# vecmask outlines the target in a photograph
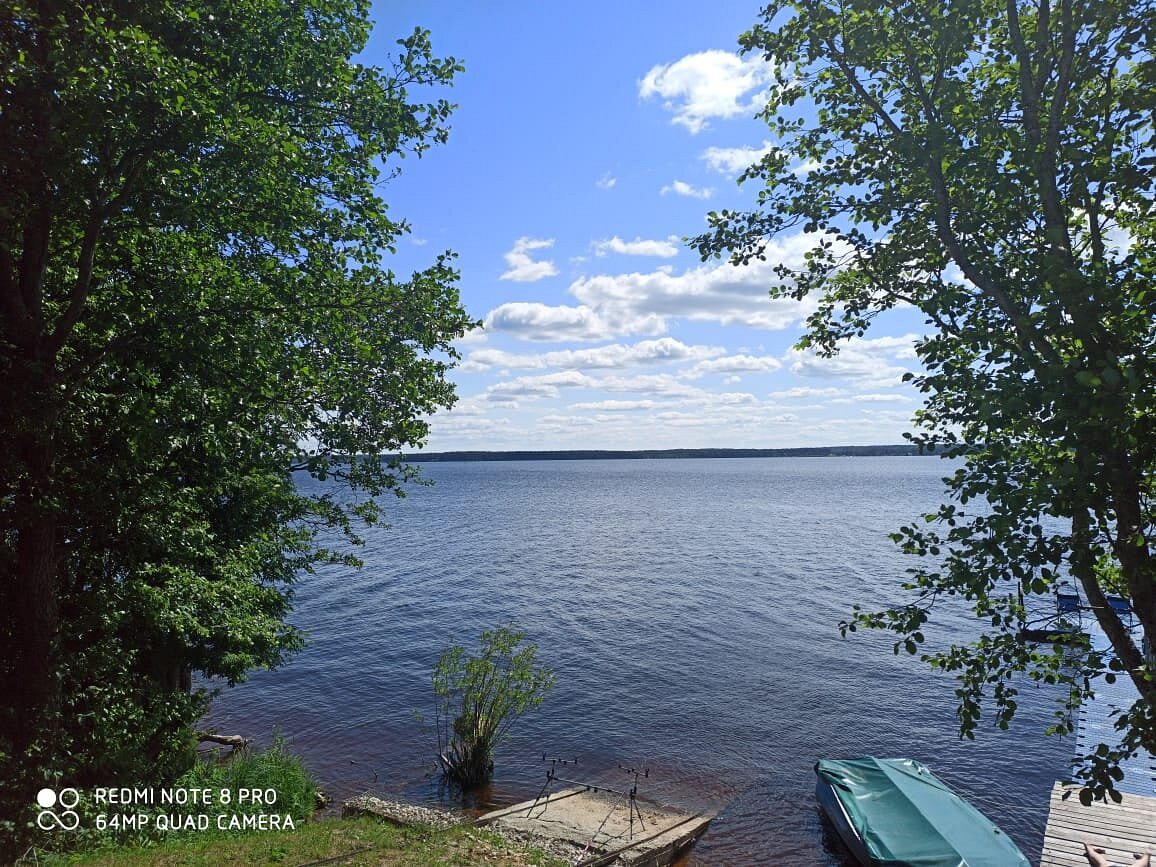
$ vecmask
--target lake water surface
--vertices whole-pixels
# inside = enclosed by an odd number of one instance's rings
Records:
[[[540,659],[556,671],[558,684],[543,706],[522,720],[499,752],[489,803],[506,804],[537,794],[548,770],[541,755],[579,757],[574,777],[626,789],[633,780],[618,766],[649,768],[639,793],[683,806],[721,810],[689,864],[843,865],[845,852],[816,807],[812,766],[818,758],[869,754],[920,759],[1005,829],[1033,861],[1040,854],[1050,786],[1065,773],[1072,743],[1043,736],[1056,697],[1025,681],[1020,715],[1008,733],[986,724],[974,743],[958,740],[951,682],[912,657],[893,655],[887,635],[839,636],[837,625],[856,602],[870,607],[903,598],[898,584],[912,563],[887,538],[887,533],[938,505],[948,465],[938,459],[908,457],[427,463],[424,474],[436,482],[389,506],[390,527],[367,531],[362,571],[330,566],[299,584],[292,621],[310,634],[310,646],[281,671],[261,673],[217,699],[211,721],[222,731],[267,739],[277,727],[338,799],[366,791],[422,802],[454,800],[436,784],[430,674],[440,652],[454,640],[473,646],[481,629],[514,622],[538,645]],[[973,627],[963,614],[944,610],[943,634],[967,635]]]

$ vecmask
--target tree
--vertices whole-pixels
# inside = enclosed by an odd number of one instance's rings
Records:
[[[845,338],[866,333],[876,315],[903,304],[923,312],[928,332],[916,347],[924,370],[912,378],[926,400],[916,417],[918,444],[964,461],[947,483],[948,504],[894,536],[904,549],[928,559],[910,574],[911,602],[880,612],[857,611],[842,628],[884,628],[897,632],[896,651],[921,652],[925,625],[943,599],[965,599],[983,629],[977,640],[922,654],[931,665],[957,674],[961,734],[973,737],[985,699],[993,702],[995,723],[1005,727],[1016,711],[1016,673],[1070,687],[1054,731],[1071,731],[1071,710],[1094,691],[1097,678],[1130,677],[1141,697],[1119,721],[1121,743],[1086,759],[1083,798],[1113,789],[1117,760],[1142,746],[1156,752],[1156,665],[1141,646],[1156,647],[1156,562],[1153,558],[1156,457],[1156,237],[1153,209],[1154,4],[1148,0],[964,0],[947,4],[922,0],[795,0],[770,4],[740,44],[779,65],[764,114],[780,145],[743,176],[762,185],[756,210],[710,214],[710,230],[693,241],[704,256],[728,254],[737,264],[764,257],[767,239],[798,227],[814,236],[816,246],[802,269],[780,268],[772,296],[819,299],[801,345],[831,355]],[[1038,646],[1023,639],[1036,600],[1046,602],[1068,577],[1078,582],[1112,644],[1111,655]],[[1131,633],[1104,597],[1111,593],[1128,598],[1142,629]]]
[[[467,657],[463,648],[455,643],[440,656],[433,673],[433,688],[437,703],[437,722],[439,745],[439,762],[444,776],[467,790],[488,783],[493,775],[493,749],[507,737],[514,722],[528,711],[541,705],[555,681],[554,675],[544,667],[535,665],[537,649],[533,644],[522,645],[524,634],[509,626],[481,633],[481,647],[478,655]]]
[[[294,575],[333,555],[317,546],[316,531],[378,517],[374,498],[412,478],[409,466],[372,457],[423,442],[429,414],[455,399],[445,374],[457,357],[451,342],[474,324],[460,307],[450,253],[404,280],[383,266],[381,258],[407,230],[379,197],[393,161],[446,139],[449,103],[414,101],[412,88],[450,83],[460,64],[433,56],[426,31],[405,38],[391,70],[355,63],[371,29],[364,0],[206,0],[82,2],[0,0],[0,430],[7,451],[0,472],[0,779],[5,817],[30,803],[38,780],[107,785],[171,780],[189,761],[191,726],[205,699],[188,691],[191,671],[239,682],[252,667],[276,665],[302,638],[286,621]],[[294,485],[295,471],[340,483],[328,494],[306,498]]]

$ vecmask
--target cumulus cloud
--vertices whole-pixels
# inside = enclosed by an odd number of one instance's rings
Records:
[[[532,354],[522,354],[493,349],[483,349],[472,352],[460,368],[469,371],[487,370],[492,368],[513,369],[540,369],[555,368],[578,369],[620,369],[643,365],[708,359],[722,354],[726,351],[720,347],[685,344],[673,338],[665,337],[657,340],[645,340],[631,345],[614,344],[588,349],[566,350]]]
[[[738,175],[773,151],[776,147],[765,140],[762,147],[745,146],[728,148],[716,147],[710,147],[703,151],[700,157],[706,164],[708,168],[725,175],[733,176]]]
[[[754,115],[766,102],[764,91],[774,79],[774,66],[755,54],[743,58],[734,53],[721,50],[710,50],[685,56],[673,63],[657,65],[650,69],[639,83],[640,98],[656,96],[662,99],[664,108],[674,114],[672,122],[685,127],[694,135],[706,127],[709,119]]]
[[[612,189],[617,184],[617,179],[608,172],[607,171],[595,184],[599,189],[608,190]]]
[[[485,317],[484,326],[489,331],[510,333],[527,340],[550,342],[573,340],[593,341],[607,339],[626,334],[659,335],[666,330],[665,321],[657,315],[643,314],[628,323],[610,321],[587,305],[571,306],[564,305],[552,306],[536,302],[509,302],[494,309]]]
[[[600,241],[594,245],[596,254],[603,257],[608,253],[615,253],[624,255],[649,256],[668,258],[675,257],[679,253],[678,236],[670,236],[664,240],[648,240],[637,237],[632,241],[625,241],[619,237],[615,236],[609,239]]]
[[[738,268],[726,262],[706,264],[678,273],[661,270],[579,278],[568,289],[584,305],[596,311],[605,319],[628,327],[634,321],[647,321],[656,316],[664,323],[671,318],[685,318],[698,321],[710,321],[725,325],[740,324],[762,329],[777,330],[789,327],[807,316],[814,308],[814,301],[768,297],[768,289],[780,282],[774,271],[775,264],[784,263],[797,267],[803,265],[805,253],[814,245],[813,239],[799,235],[769,243],[766,258]]]
[[[726,262],[706,264],[677,273],[668,267],[651,271],[583,277],[570,284],[569,291],[580,303],[575,306],[550,306],[533,302],[510,302],[492,310],[485,319],[486,330],[510,332],[524,339],[546,341],[579,340],[596,341],[629,335],[658,336],[667,333],[669,320],[679,318],[777,331],[798,323],[816,309],[811,299],[769,298],[768,289],[781,282],[773,270],[780,263],[796,269],[803,266],[806,253],[816,244],[815,238],[801,233],[767,243],[765,259],[739,268]]]
[[[917,334],[908,334],[902,336],[873,338],[852,338],[842,344],[837,355],[827,359],[809,351],[792,350],[790,371],[796,375],[829,378],[846,378],[871,386],[897,386],[903,374],[917,366],[915,344],[921,338]]]
[[[598,381],[576,371],[564,371],[541,376],[521,377],[501,382],[491,386],[482,394],[482,399],[493,403],[517,405],[518,399],[533,400],[558,397],[561,388],[572,388],[593,387]]]
[[[700,188],[679,180],[675,180],[671,183],[661,188],[660,194],[665,195],[671,193],[686,197],[701,199],[706,199],[711,197],[714,193],[714,189],[707,187]]]
[[[554,243],[554,239],[535,239],[524,236],[515,241],[513,248],[503,256],[510,269],[500,275],[500,279],[521,282],[532,282],[556,275],[558,271],[553,262],[549,260],[534,260],[529,253],[535,250],[551,248]]]
[[[509,419],[478,414],[468,414],[461,412],[456,405],[452,410],[438,412],[431,420],[431,438],[455,441],[454,447],[461,447],[467,443],[492,443],[497,437],[516,432],[515,427]]]
[[[822,164],[816,160],[808,160],[794,166],[791,170],[792,174],[800,177],[820,168]]]
[[[769,356],[754,356],[741,354],[700,361],[683,374],[685,378],[696,379],[707,375],[723,373],[729,374],[738,373],[769,373],[781,369],[782,363],[779,359]]]
[[[597,424],[597,420],[589,416],[577,415],[548,414],[542,416],[537,420],[536,427],[540,432],[557,433],[567,431],[576,426],[589,427]]]
[[[692,398],[705,394],[702,390],[688,385],[671,374],[643,374],[630,376],[608,375],[597,380],[597,388],[612,393],[640,394],[653,398]]]
[[[910,402],[914,400],[913,396],[903,393],[866,393],[853,396],[835,399],[831,401],[831,404],[840,404],[888,403],[905,402]]]
[[[805,399],[831,397],[835,397],[844,393],[843,389],[835,388],[817,388],[804,386],[771,392],[769,396],[776,399]]]
[[[676,401],[682,404],[733,404],[754,401],[754,396],[743,393],[726,393],[718,394],[688,385],[671,374],[655,374],[630,376],[610,375],[596,377],[574,370],[568,370],[539,375],[515,377],[489,386],[477,399],[482,405],[491,404],[517,407],[520,401],[532,401],[559,397],[564,390],[598,391],[609,394],[629,394],[635,400],[657,400]]]
[[[624,412],[654,409],[658,404],[652,400],[604,400],[602,401],[578,403],[570,405],[570,409],[575,411]]]

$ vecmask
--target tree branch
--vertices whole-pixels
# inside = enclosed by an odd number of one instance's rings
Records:
[[[1039,189],[1045,217],[1045,230],[1054,253],[1062,257],[1065,269],[1072,267],[1071,244],[1066,218],[1060,203],[1056,174],[1056,155],[1050,137],[1046,138],[1041,123],[1042,112],[1040,91],[1033,75],[1032,60],[1022,33],[1016,0],[1006,0],[1009,35],[1017,58],[1023,110],[1023,120],[1032,148],[1031,161],[1038,174]],[[1049,116],[1062,111],[1066,94],[1057,93],[1050,109]],[[1037,24],[1042,27],[1046,21]]]
[[[1015,304],[1008,293],[974,261],[964,248],[953,228],[951,214],[950,194],[939,160],[925,147],[921,147],[921,154],[925,169],[932,184],[935,199],[933,203],[937,235],[966,278],[992,299],[1009,318],[1024,350],[1033,349],[1039,357],[1051,364],[1061,363],[1060,355],[1033,325],[1026,313]],[[885,126],[899,145],[911,141],[899,124],[867,90],[834,42],[829,37],[825,40],[829,52],[847,81],[859,97]],[[934,112],[929,112],[927,119],[929,124],[933,122]],[[909,70],[910,74],[917,76],[918,70]]]

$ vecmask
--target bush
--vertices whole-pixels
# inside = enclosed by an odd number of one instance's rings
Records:
[[[200,762],[176,784],[184,788],[207,788],[217,791],[225,789],[231,790],[234,809],[238,814],[272,812],[283,815],[290,814],[295,822],[308,820],[316,805],[317,782],[305,768],[300,758],[286,753],[283,738],[278,734],[269,748],[259,753],[245,753],[223,762]],[[274,790],[278,796],[273,807],[259,805],[239,805],[237,793],[240,789]]]
[[[521,645],[524,634],[508,626],[481,633],[480,655],[467,657],[462,646],[454,644],[440,656],[433,675],[433,689],[437,699],[438,759],[444,776],[467,790],[482,785],[492,778],[494,748],[507,737],[513,723],[527,711],[539,706],[556,681],[552,672],[535,664],[537,650],[534,644]]]
[[[295,825],[306,821],[314,810],[317,785],[299,758],[286,753],[283,740],[278,736],[267,750],[255,753],[242,753],[223,762],[198,762],[174,782],[162,787],[174,790],[210,789],[214,800],[209,806],[192,803],[180,805],[157,803],[120,807],[96,803],[90,790],[79,790],[77,804],[68,806],[78,815],[76,829],[67,833],[38,829],[35,823],[36,807],[25,809],[24,833],[16,837],[18,847],[10,855],[15,857],[26,851],[37,854],[97,851],[122,846],[149,847],[168,837],[181,837],[199,832],[180,829],[179,817],[200,814],[256,815],[263,813],[291,816]],[[272,805],[240,801],[240,789],[276,791],[276,800]],[[127,826],[110,820],[102,826],[98,819],[102,815],[106,817],[127,815],[146,817],[144,822]],[[214,821],[207,830],[219,836],[245,832],[218,828]],[[219,792],[227,789],[230,793],[227,807]],[[0,825],[0,840],[8,829]],[[165,818],[168,829],[161,827],[160,818]]]

